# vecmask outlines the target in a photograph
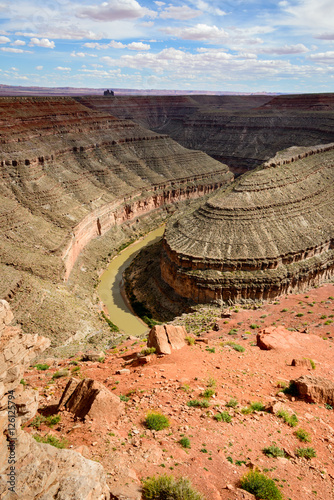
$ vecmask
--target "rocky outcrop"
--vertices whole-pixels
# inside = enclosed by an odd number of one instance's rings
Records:
[[[271,326],[263,329],[258,332],[257,337],[257,345],[260,349],[265,350],[271,350],[276,349],[289,350],[294,347],[301,347],[304,342],[304,336],[298,332],[292,332],[281,326],[273,327],[275,326]]]
[[[321,377],[317,377],[305,375],[300,377],[296,380],[292,380],[293,386],[296,391],[297,395],[301,398],[305,399],[309,402],[314,403],[322,403],[327,404],[334,407],[334,384],[332,380],[326,379]]]
[[[150,331],[148,336],[147,347],[155,349],[156,354],[171,354],[172,350],[182,349],[181,348],[186,345],[185,336],[186,338],[187,333],[184,327],[180,326],[166,325],[155,325]]]
[[[82,419],[87,418],[92,419],[99,418],[99,421],[103,421],[107,424],[111,423],[115,423],[122,413],[124,409],[124,405],[117,396],[111,392],[102,384],[92,379],[85,378],[74,387],[73,382],[69,388],[68,384],[65,389],[66,401],[64,401],[64,407],[78,418]]]
[[[215,301],[226,303],[272,299],[284,293],[303,291],[308,287],[317,285],[334,276],[334,236],[332,222],[334,218],[334,169],[334,152],[331,144],[317,148],[319,152],[279,166],[273,166],[253,172],[234,183],[232,187],[215,195],[198,209],[179,218],[175,217],[166,227],[161,258],[161,277],[180,295],[200,303]]]
[[[47,444],[38,443],[28,434],[21,430],[22,421],[33,416],[38,398],[38,393],[32,389],[27,389],[20,383],[25,369],[34,357],[47,348],[50,343],[49,339],[32,335],[24,335],[20,329],[10,326],[12,315],[8,303],[2,300],[0,304],[0,498],[4,500],[20,499],[31,500],[38,498],[42,500],[62,499],[85,500],[107,500],[109,493],[103,468],[100,464],[86,459],[74,451],[65,449],[61,450]]]

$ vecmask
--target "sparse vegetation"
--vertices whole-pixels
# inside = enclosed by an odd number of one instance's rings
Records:
[[[297,448],[295,451],[296,456],[297,456],[300,458],[305,458],[308,460],[312,458],[316,457],[316,453],[314,449],[315,448],[309,447],[305,448]]]
[[[286,457],[284,450],[278,447],[274,444],[272,444],[272,445],[262,450],[265,455],[269,457],[276,457],[274,458],[281,457]]]
[[[55,425],[60,422],[61,418],[61,416],[57,414],[46,417],[42,415],[36,415],[35,417],[29,425],[31,427],[38,429],[40,428],[42,423],[44,423],[51,428]]]
[[[222,411],[224,412],[217,413],[214,417],[217,421],[222,421],[228,423],[230,423],[232,419],[231,415],[226,411]]]
[[[185,339],[189,346],[190,345],[194,345],[195,343],[195,338],[190,336],[186,336]]]
[[[139,352],[144,356],[146,356],[152,354],[156,352],[156,348],[152,347],[148,347],[143,349]]]
[[[63,377],[68,376],[69,373],[67,369],[63,369],[63,370],[56,371],[52,376],[52,379],[57,379]]]
[[[105,320],[109,327],[111,332],[119,332],[119,328],[108,318],[104,312],[103,310],[101,313],[101,317]]]
[[[296,414],[289,414],[287,411],[283,410],[279,410],[276,415],[280,418],[282,418],[284,422],[288,424],[289,426],[294,427],[296,426],[298,422],[298,418]]]
[[[305,442],[311,442],[311,440],[310,436],[308,432],[301,428],[298,428],[294,433],[294,434],[300,441]]]
[[[187,406],[192,407],[208,408],[210,406],[210,402],[206,399],[202,399],[204,400],[191,400],[187,402]]]
[[[146,418],[144,423],[148,429],[158,431],[169,427],[170,423],[168,418],[162,414],[157,412],[152,412],[147,414]]]
[[[277,487],[274,481],[270,478],[256,470],[252,470],[243,476],[240,482],[241,488],[253,494],[257,500],[283,500],[283,496]]]
[[[207,388],[201,395],[203,397],[207,399],[208,399],[215,395],[215,390],[211,388]]]
[[[230,341],[228,342],[223,343],[224,347],[225,345],[229,346],[236,351],[241,352],[245,352],[245,348],[242,346],[236,343]]]
[[[189,448],[187,449],[191,448],[191,446],[189,438],[185,437],[182,437],[179,441],[179,442],[183,448]]]
[[[54,436],[49,434],[45,436],[41,436],[37,434],[34,434],[33,437],[36,441],[42,443],[46,443],[61,449],[67,447],[69,442],[65,439],[63,439],[59,440],[58,438]]]
[[[38,364],[34,365],[35,368],[40,371],[44,371],[49,369],[49,365],[47,364]]]
[[[129,401],[130,398],[128,396],[120,394],[122,395],[119,396],[121,401],[125,402]]]
[[[148,478],[144,480],[142,493],[145,500],[204,500],[203,496],[193,489],[188,479],[182,478],[176,480],[173,476],[163,475],[161,476]]]
[[[265,405],[261,402],[253,402],[250,404],[250,408],[253,410],[251,411],[264,411],[265,407]]]
[[[225,405],[226,407],[235,408],[238,406],[238,402],[237,399],[233,398],[231,398]]]

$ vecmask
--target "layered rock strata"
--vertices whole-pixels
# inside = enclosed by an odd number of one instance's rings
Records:
[[[67,280],[80,253],[92,239],[105,235],[108,230],[125,222],[136,222],[139,217],[172,203],[204,195],[230,182],[234,178],[228,168],[201,152],[187,150],[165,135],[148,130],[128,120],[116,118],[108,111],[90,109],[72,98],[63,97],[2,97],[0,102],[0,270],[2,278],[0,282],[0,295],[10,301],[18,320],[23,322],[26,331],[43,332],[54,337],[70,335],[89,333],[99,328],[99,322],[93,321],[89,302],[57,285]]]
[[[23,373],[33,358],[48,347],[50,343],[49,339],[35,335],[26,335],[18,328],[10,326],[13,316],[7,302],[1,299],[0,304],[0,498],[4,500],[20,499],[31,500],[38,498],[42,500],[49,500],[63,498],[71,498],[75,500],[88,500],[93,498],[97,500],[107,500],[110,496],[103,467],[97,463],[86,459],[79,454],[72,450],[58,449],[48,444],[37,443],[30,435],[21,430],[22,416],[22,401],[36,400],[30,395],[37,392],[31,388],[26,388],[20,383]],[[36,412],[36,407],[31,416]],[[21,404],[16,403],[21,400]]]
[[[166,133],[185,147],[201,150],[228,165],[236,175],[254,168],[273,156],[276,152],[294,145],[306,146],[315,145],[321,142],[332,142],[334,138],[332,118],[334,106],[334,94],[305,94],[303,95],[285,95],[274,97],[262,95],[252,96],[206,96],[200,95],[182,96],[150,97],[146,96],[130,97],[123,96],[108,100],[99,97],[79,98],[91,108],[111,112],[121,118],[128,118],[160,133]]]
[[[301,291],[310,286],[314,286],[332,277],[334,272],[334,155],[333,144],[291,153],[289,162],[286,153],[269,163],[268,167],[248,174],[226,190],[215,195],[197,210],[170,221],[165,232],[161,257],[161,276],[178,294],[199,303],[215,301],[229,303],[244,301],[271,299],[283,293]]]

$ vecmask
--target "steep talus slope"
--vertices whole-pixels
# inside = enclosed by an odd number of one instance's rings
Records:
[[[169,223],[164,235],[161,265],[161,276],[179,295],[200,302],[220,301],[229,302],[267,299],[316,285],[334,276],[334,143],[312,150],[299,148],[289,152],[285,152],[282,159],[278,156],[263,169],[252,172],[242,178],[226,190],[217,193],[198,209]]]
[[[187,150],[166,136],[145,129],[130,121],[116,118],[107,112],[92,110],[70,98],[0,98],[0,222],[0,257],[1,275],[0,296],[9,299],[19,321],[24,322],[25,330],[59,335],[63,339],[81,329],[89,331],[95,328],[90,309],[90,302],[60,285],[69,275],[81,250],[94,238],[105,234],[112,226],[134,219],[167,203],[203,195],[231,181],[233,176],[226,167],[201,152]]]
[[[309,95],[269,97],[265,96],[186,96],[150,98],[146,97],[131,97],[119,97],[108,99],[89,97],[85,100],[86,104],[96,109],[107,110],[122,118],[129,118],[158,132],[166,133],[185,147],[201,150],[228,165],[234,173],[239,174],[253,168],[274,156],[276,152],[295,145],[307,146],[334,141],[333,94],[310,94]]]

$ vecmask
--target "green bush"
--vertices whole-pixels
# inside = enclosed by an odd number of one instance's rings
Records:
[[[298,428],[294,433],[294,434],[300,441],[305,442],[311,442],[311,440],[310,436],[308,432],[301,428]]]
[[[179,442],[183,448],[191,448],[190,442],[189,438],[185,437],[182,437],[179,441]]]
[[[238,403],[237,399],[233,398],[231,398],[230,401],[225,404],[226,407],[235,408],[237,407]]]
[[[200,395],[203,397],[207,399],[211,398],[214,394],[215,396],[215,390],[213,389],[208,388]]]
[[[49,369],[49,365],[47,364],[37,364],[33,366],[38,370],[43,371],[44,371],[48,369]]]
[[[130,398],[128,396],[124,395],[121,394],[119,397],[121,401],[125,402],[129,401]]]
[[[224,411],[215,415],[214,418],[218,421],[223,421],[227,423],[230,423],[232,419],[231,415],[229,415],[229,413],[225,411]]]
[[[286,455],[283,449],[281,449],[273,444],[273,445],[263,449],[263,453],[269,457],[276,457],[274,458],[281,457],[286,457]]]
[[[157,412],[151,412],[146,416],[145,423],[146,427],[149,429],[158,431],[169,427],[170,423],[168,418],[162,414]]]
[[[233,349],[238,352],[244,352],[245,350],[246,349],[242,346],[236,343],[232,342],[225,342],[224,345],[228,345],[229,346]]]
[[[190,336],[186,336],[185,339],[189,346],[190,345],[194,345],[195,343],[195,338]]]
[[[284,422],[288,424],[289,426],[294,427],[297,425],[298,421],[296,414],[292,414],[290,415],[287,411],[283,410],[279,410],[276,415],[284,420]]]
[[[49,444],[58,448],[66,448],[68,445],[68,441],[65,439],[60,440],[56,437],[51,435],[44,436],[44,437],[37,434],[33,435],[33,437],[37,442]]]
[[[172,476],[164,475],[159,477],[152,477],[144,480],[142,493],[145,500],[204,500],[203,496],[194,489],[192,487],[188,479],[182,478],[176,479]]]
[[[119,328],[109,319],[103,311],[101,313],[101,317],[105,320],[109,327],[111,332],[119,332]]]
[[[312,447],[308,447],[306,448],[297,448],[295,451],[296,456],[297,456],[301,458],[305,458],[309,460],[310,459],[316,457],[316,453],[314,449]]]
[[[60,370],[56,372],[52,375],[52,379],[55,379],[63,377],[68,375],[68,373],[69,373],[67,369],[62,369],[64,370]]]
[[[35,428],[38,429],[40,428],[42,423],[44,423],[51,428],[55,425],[60,422],[61,418],[61,415],[55,414],[57,415],[51,415],[47,417],[46,417],[42,415],[36,415],[29,425],[30,426]]]
[[[283,496],[273,480],[261,473],[256,470],[252,470],[242,477],[240,484],[241,488],[253,494],[257,500],[283,500]]]
[[[252,402],[250,405],[251,410],[254,411],[264,411],[265,407],[265,405],[261,402]]]
[[[203,401],[197,400],[191,400],[187,402],[187,406],[191,407],[195,407],[208,408],[210,405],[209,401],[206,399],[201,400]]]
[[[145,348],[140,351],[140,355],[141,354],[145,356],[152,354],[156,352],[156,348],[152,347],[150,348]]]

